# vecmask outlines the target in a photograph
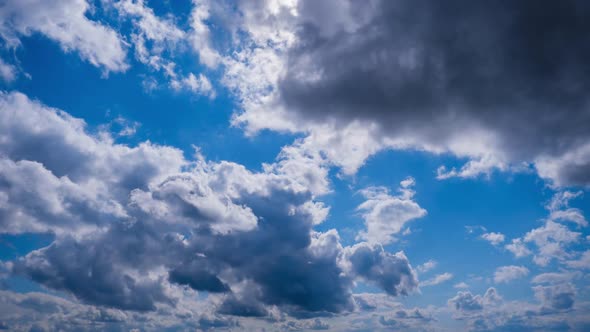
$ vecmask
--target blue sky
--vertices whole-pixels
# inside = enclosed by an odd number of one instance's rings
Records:
[[[590,135],[584,72],[590,65],[580,54],[590,54],[583,32],[590,7],[580,1],[479,5],[457,0],[444,7],[433,1],[391,3],[376,0],[364,5],[351,1],[213,1],[70,0],[64,1],[5,1],[0,12],[0,330],[232,330],[583,331],[589,329],[590,234],[586,217],[590,212]],[[499,19],[511,22],[504,27],[488,27]],[[457,18],[452,7],[458,5],[465,14]],[[535,13],[559,13],[539,20]]]

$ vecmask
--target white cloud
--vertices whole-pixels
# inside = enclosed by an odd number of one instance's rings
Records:
[[[0,16],[2,23],[0,27],[0,35],[11,47],[20,45],[19,37],[28,36],[35,32],[39,33],[59,43],[62,49],[67,52],[72,51],[78,52],[80,57],[97,67],[101,67],[105,73],[125,71],[129,66],[126,61],[126,45],[119,34],[109,27],[89,19],[86,15],[91,9],[90,5],[84,0],[73,0],[53,1],[31,0],[26,1],[10,0],[0,8]]]
[[[513,280],[521,278],[528,275],[529,271],[526,267],[522,266],[516,266],[513,265],[509,266],[504,266],[497,268],[494,274],[494,283],[506,283]]]
[[[485,233],[481,235],[481,238],[489,242],[493,245],[498,245],[503,242],[504,242],[505,238],[505,236],[501,233],[495,232],[491,232],[489,233]]]
[[[552,259],[564,260],[572,255],[566,251],[565,247],[572,243],[579,241],[581,233],[570,231],[566,226],[547,220],[544,226],[531,230],[524,237],[524,242],[531,242],[536,244],[538,251],[534,257],[534,262],[541,266],[546,266]]]
[[[170,84],[173,89],[178,91],[184,89],[200,95],[210,96],[210,98],[214,98],[216,94],[211,83],[208,78],[204,74],[200,74],[196,77],[192,72],[186,77],[182,78],[178,80],[173,78],[170,83]]]
[[[144,38],[148,40],[157,43],[153,46],[152,50],[156,55],[162,53],[166,47],[174,48],[176,43],[185,36],[184,32],[177,27],[171,18],[166,19],[157,17],[152,9],[146,6],[143,0],[123,0],[112,4],[119,12],[123,16],[128,16],[134,18],[134,26],[138,29],[138,33]],[[149,60],[140,56],[140,60]]]
[[[570,272],[549,272],[547,273],[543,273],[536,276],[532,279],[532,284],[556,284],[573,281],[572,280],[580,277],[580,273]]]
[[[573,268],[580,269],[590,269],[590,250],[585,250],[578,259],[570,260],[566,261],[566,265]]]
[[[0,59],[0,79],[1,79],[5,82],[9,83],[15,80],[17,75],[17,71],[16,67],[12,65],[7,63],[1,58]]]
[[[436,261],[431,259],[424,263],[416,267],[417,272],[421,273],[425,273],[433,269],[437,266],[437,262]]]
[[[572,222],[576,224],[581,227],[584,227],[588,225],[588,223],[583,213],[580,209],[574,208],[569,207],[569,201],[583,195],[582,191],[573,192],[569,191],[563,191],[561,192],[557,192],[552,198],[546,207],[550,212],[548,219],[555,221],[561,221]]]
[[[424,287],[437,285],[452,279],[453,278],[453,274],[446,272],[445,273],[439,274],[425,281],[420,283],[420,286]]]
[[[469,287],[470,286],[466,283],[464,282],[460,282],[452,286],[455,288],[458,289],[468,289]]]
[[[214,99],[215,93],[212,83],[202,72],[197,75],[191,72],[187,75],[183,75],[174,60],[175,53],[182,52],[183,44],[189,40],[194,44],[196,43],[204,47],[208,45],[208,27],[201,21],[208,17],[208,9],[204,2],[194,1],[195,6],[191,15],[191,23],[192,31],[187,32],[182,30],[176,25],[175,18],[171,14],[164,17],[156,16],[153,9],[149,8],[143,0],[134,1],[130,0],[112,3],[122,18],[131,18],[135,29],[131,36],[135,51],[135,56],[138,61],[157,71],[161,71],[168,80],[171,88],[177,91],[186,90],[196,94],[208,96]],[[211,66],[217,61],[211,48],[201,50],[201,60]],[[157,87],[152,80],[151,89]]]
[[[587,166],[590,162],[590,144],[585,144],[570,150],[564,150],[562,154],[558,156],[541,156],[536,159],[534,165],[540,177],[548,180],[554,187],[565,187],[571,184],[571,176],[568,171],[575,170],[582,170],[587,168]]]
[[[367,200],[356,209],[362,213],[367,230],[359,233],[359,238],[367,240],[372,243],[377,243],[386,244],[395,240],[394,235],[400,233],[405,225],[412,220],[425,216],[427,212],[412,200],[415,192],[410,188],[413,184],[412,180],[406,179],[399,190],[400,194],[396,196],[391,196],[386,188],[382,187],[369,187],[360,192]]]
[[[193,0],[193,8],[190,17],[190,21],[191,31],[189,35],[189,38],[193,48],[199,55],[200,62],[210,68],[214,68],[221,62],[221,56],[211,45],[209,26],[205,22],[210,16],[210,5],[209,0]]]

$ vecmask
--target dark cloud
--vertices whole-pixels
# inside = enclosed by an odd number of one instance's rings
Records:
[[[228,315],[244,317],[263,317],[267,315],[267,311],[263,304],[259,302],[254,298],[248,298],[238,299],[234,296],[231,296],[225,300],[219,308],[218,311],[219,313]]]
[[[299,33],[299,44],[290,52],[288,74],[280,84],[281,98],[288,107],[307,120],[346,123],[356,120],[375,122],[380,126],[381,135],[407,139],[422,148],[426,146],[447,149],[459,154],[466,152],[456,148],[457,139],[490,139],[489,151],[468,152],[473,157],[487,152],[508,162],[548,160],[537,164],[540,174],[551,178],[558,184],[589,185],[590,153],[588,149],[590,116],[587,91],[589,87],[590,55],[590,4],[582,0],[553,1],[543,0],[476,2],[466,0],[438,1],[377,1],[367,4],[349,3],[351,22],[334,31],[331,20],[302,15]],[[300,6],[303,13],[314,12],[320,4],[314,1],[303,1]]]
[[[349,250],[348,255],[348,260],[350,261],[352,274],[378,286],[389,294],[394,296],[401,295],[407,295],[412,291],[416,289],[418,285],[417,277],[408,260],[403,252],[399,252],[395,254],[388,253],[379,245],[370,245],[366,243],[362,243],[356,245]]]
[[[125,271],[124,267],[116,265],[108,250],[103,250],[100,246],[94,246],[90,243],[80,243],[72,239],[66,239],[39,251],[31,253],[23,259],[16,262],[14,269],[16,273],[28,276],[34,281],[53,289],[67,291],[87,303],[129,310],[143,311],[154,310],[157,302],[173,305],[173,300],[165,294],[161,280],[135,277]]]
[[[182,285],[186,285],[196,290],[212,292],[225,292],[229,290],[229,287],[218,278],[215,274],[204,269],[200,264],[206,265],[207,261],[204,259],[200,259],[187,264],[183,264],[169,271],[169,281],[175,283]]]

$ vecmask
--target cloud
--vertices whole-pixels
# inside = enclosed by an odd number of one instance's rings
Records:
[[[536,297],[540,300],[545,308],[551,310],[567,310],[572,308],[574,304],[576,294],[575,289],[572,284],[567,283],[555,285],[547,286],[537,286],[533,287],[534,292]]]
[[[574,192],[565,190],[556,192],[545,206],[549,213],[548,217],[544,221],[543,226],[535,228],[528,232],[522,237],[513,239],[511,243],[504,246],[507,250],[511,252],[518,258],[528,256],[534,253],[533,262],[540,266],[546,266],[553,261],[575,268],[585,268],[587,259],[585,253],[581,252],[575,250],[574,245],[580,241],[582,237],[582,232],[572,231],[567,223],[572,223],[576,225],[578,229],[587,226],[587,222],[583,213],[580,209],[570,207],[569,203],[571,200],[581,196],[583,192],[581,191]],[[535,245],[532,251],[526,244],[531,243]]]
[[[330,325],[324,322],[318,318],[312,320],[288,321],[282,325],[282,329],[286,331],[314,330],[330,330]]]
[[[432,278],[420,283],[420,285],[424,287],[429,286],[434,286],[452,279],[453,278],[453,274],[446,272],[445,273],[439,274],[435,276]]]
[[[30,231],[37,232],[87,231],[115,220],[123,221],[129,218],[124,206],[130,191],[136,188],[146,188],[151,181],[178,171],[186,163],[180,151],[173,148],[154,145],[148,142],[132,147],[114,144],[109,135],[92,136],[86,133],[85,123],[61,111],[49,108],[29,99],[24,95],[16,92],[0,94],[0,150],[2,154],[0,161],[4,166],[0,172],[2,192],[7,195],[1,221],[5,232],[18,233]],[[37,179],[33,183],[26,179]]]
[[[80,57],[93,65],[101,68],[106,72],[124,72],[129,66],[126,61],[126,45],[119,34],[112,29],[88,18],[87,14],[91,10],[91,6],[84,0],[46,1],[11,1],[5,3],[0,10],[0,16],[2,23],[0,27],[0,35],[8,45],[16,46],[20,44],[19,38],[23,36],[29,36],[33,33],[39,33],[52,40],[57,41],[65,52],[76,51]]]
[[[219,292],[225,292],[229,291],[229,287],[224,283],[213,273],[209,271],[211,268],[207,269],[208,261],[202,257],[198,257],[187,264],[181,264],[168,272],[170,282],[182,285],[186,285],[195,290],[206,291],[214,293]]]
[[[225,161],[211,162],[197,152],[195,160],[187,160],[179,150],[146,142],[133,146],[118,144],[103,130],[93,135],[83,121],[34,101],[19,93],[4,93],[0,99],[0,220],[4,233],[47,232],[55,234],[53,243],[15,260],[11,266],[11,273],[32,280],[50,289],[62,292],[85,304],[138,312],[158,312],[164,310],[178,310],[185,297],[196,291],[207,291],[212,299],[211,309],[227,315],[246,316],[264,316],[278,310],[296,317],[310,317],[351,311],[355,309],[352,293],[355,281],[360,280],[374,284],[392,296],[406,295],[418,288],[416,274],[403,252],[389,253],[379,245],[363,243],[343,248],[336,230],[317,232],[312,229],[326,218],[328,208],[315,197],[329,192],[326,165],[296,144],[285,147],[274,163],[264,165],[260,172],[251,172],[241,165]],[[408,199],[412,194],[403,189],[398,200]],[[217,324],[215,320],[204,318],[206,323]]]
[[[538,253],[536,253],[533,259],[535,263],[541,266],[545,266],[554,259],[562,260],[570,257],[572,255],[564,249],[565,247],[579,240],[581,233],[571,231],[566,226],[547,220],[544,226],[529,231],[524,237],[524,242],[531,242],[536,244],[538,248]]]
[[[460,282],[452,286],[455,288],[460,289],[465,289],[469,288],[469,285],[467,283],[463,282]]]
[[[197,75],[190,73],[183,75],[174,59],[178,53],[183,53],[187,43],[204,47],[208,46],[208,27],[202,21],[208,17],[208,10],[205,4],[195,1],[190,21],[192,30],[188,31],[182,30],[176,23],[177,18],[170,14],[164,17],[157,16],[152,8],[148,7],[143,0],[136,1],[127,0],[119,2],[107,2],[109,6],[114,7],[121,19],[131,19],[134,29],[130,37],[134,47],[136,59],[154,71],[161,71],[168,81],[168,85],[175,91],[185,90],[196,94],[215,98],[215,93],[212,83],[202,72]],[[210,47],[200,50],[195,49],[201,56],[201,61],[211,66],[218,61]],[[157,87],[157,83],[151,85],[152,89]],[[150,89],[150,81],[145,81]]]
[[[184,300],[182,304],[186,309],[177,310],[174,314],[166,310],[151,312],[137,312],[92,306],[78,303],[69,299],[48,294],[35,292],[31,292],[23,294],[2,290],[0,294],[0,320],[7,330],[42,331],[86,331],[97,330],[130,331],[139,330],[191,329],[206,330],[233,327],[239,327],[239,322],[232,318],[214,314],[198,303],[188,299]]]
[[[210,18],[210,5],[209,1],[203,0],[193,0],[193,8],[190,17],[190,24],[191,30],[189,34],[189,38],[194,50],[199,53],[199,61],[208,67],[214,68],[221,62],[221,56],[211,45],[210,31],[208,26],[205,22]]]
[[[481,238],[489,242],[493,245],[498,245],[503,242],[504,242],[505,238],[505,236],[501,233],[493,232],[489,232],[491,233],[485,233],[481,235]]]
[[[528,275],[529,271],[526,267],[522,266],[516,266],[513,265],[509,266],[503,266],[497,268],[494,274],[494,283],[507,283],[510,281],[521,278]]]
[[[471,292],[465,292],[459,291],[456,296],[448,300],[448,304],[458,311],[475,311],[483,309],[483,300],[481,296],[477,295],[473,296]]]
[[[425,273],[435,268],[436,267],[438,263],[432,259],[416,267],[416,271],[420,273]]]
[[[484,309],[484,306],[497,303],[501,301],[502,299],[498,294],[495,288],[492,287],[488,288],[483,296],[479,295],[474,295],[468,291],[459,291],[456,296],[452,298],[447,301],[448,305],[452,307],[457,311],[462,312],[469,312],[480,311]]]
[[[449,300],[449,306],[454,309],[453,318],[466,323],[462,330],[477,331],[562,331],[566,330],[583,331],[587,325],[588,321],[581,312],[580,316],[571,310],[574,303],[575,290],[569,283],[551,286],[536,286],[532,288],[539,303],[532,303],[521,301],[507,301],[501,298],[494,288],[489,288],[483,296],[460,291],[457,295]]]
[[[588,65],[585,60],[590,52],[584,35],[590,8],[582,0],[565,3],[527,1],[523,2],[481,5],[459,0],[444,6],[434,1],[417,3],[410,1],[392,3],[377,0],[364,7],[353,2],[318,4],[314,1],[238,3],[235,9],[244,17],[238,24],[249,47],[228,59],[228,77],[242,76],[241,81],[259,79],[251,86],[231,82],[243,108],[234,120],[251,132],[266,129],[303,132],[313,135],[328,135],[329,130],[345,130],[356,125],[358,134],[369,132],[370,140],[345,158],[361,160],[354,165],[360,167],[365,158],[385,148],[414,149],[436,153],[448,152],[469,161],[459,169],[440,169],[438,178],[459,177],[469,178],[499,170],[504,171],[529,169],[532,164],[540,176],[556,186],[588,185],[589,138],[584,126],[589,120],[585,107],[588,102],[581,73]],[[266,63],[274,69],[269,73],[256,64]],[[319,18],[323,12],[331,12],[331,19]],[[551,17],[550,23],[539,17]],[[505,23],[493,29],[500,20]]]
[[[425,326],[430,322],[434,320],[434,318],[417,308],[413,310],[400,309],[396,311],[395,314],[388,317],[384,316],[379,316],[379,324],[380,324],[390,329],[393,328],[401,328],[405,330],[412,330],[412,325],[419,326]]]
[[[173,89],[177,91],[185,89],[194,93],[207,96],[214,98],[216,94],[210,81],[205,75],[201,74],[197,77],[193,73],[189,73],[189,75],[183,78],[179,79],[173,79],[170,84]]]
[[[416,275],[404,253],[400,252],[393,254],[387,252],[379,245],[373,245],[366,243],[359,243],[352,247],[347,249],[346,254],[351,274],[376,285],[392,296],[403,295],[407,295],[416,289],[418,285],[418,281]]]
[[[564,272],[549,272],[547,273],[543,273],[536,276],[532,279],[532,284],[556,284],[573,281],[572,280],[580,277],[580,273]]]
[[[505,246],[506,249],[511,252],[518,258],[527,256],[531,254],[532,252],[526,246],[521,238],[515,238],[517,239],[513,239],[511,243],[506,245]]]
[[[7,63],[1,58],[0,59],[0,77],[4,82],[9,83],[15,80],[17,75],[17,71],[16,67],[12,65]]]
[[[567,265],[572,268],[581,269],[590,269],[590,250],[585,250],[587,251],[582,252],[579,258],[567,261],[566,260],[566,265]]]
[[[128,310],[148,311],[156,309],[155,304],[160,303],[173,304],[173,300],[166,294],[161,281],[156,278],[141,277],[126,273],[124,266],[119,265],[114,261],[115,257],[109,255],[109,251],[117,248],[105,248],[106,243],[102,240],[97,243],[78,242],[70,238],[65,238],[40,251],[30,253],[23,259],[16,262],[13,269],[15,273],[28,276],[33,280],[52,289],[68,291],[86,303]],[[111,236],[116,234],[107,234]]]
[[[416,203],[412,199],[415,193],[411,188],[414,184],[414,180],[411,177],[401,182],[400,194],[396,196],[391,196],[386,188],[382,187],[370,187],[360,191],[367,200],[358,206],[357,210],[361,211],[367,230],[359,233],[359,238],[367,240],[372,243],[378,243],[385,244],[395,241],[394,235],[401,232],[406,223],[418,218],[425,216],[427,212]]]
[[[582,196],[583,192],[581,191],[574,192],[568,191],[562,191],[555,194],[547,205],[546,208],[550,211],[549,220],[560,221],[572,222],[576,224],[581,227],[584,227],[588,225],[588,223],[580,209],[574,208],[569,207],[569,201],[578,197]]]

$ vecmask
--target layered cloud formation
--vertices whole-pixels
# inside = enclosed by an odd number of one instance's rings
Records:
[[[589,330],[590,294],[586,286],[590,260],[586,197],[590,182],[590,116],[587,93],[590,50],[590,4],[580,0],[475,2],[471,1],[395,0],[343,1],[285,0],[192,1],[161,4],[145,0],[8,1],[0,5],[0,249],[24,241],[29,249],[14,256],[0,252],[0,330],[214,330],[529,331]],[[25,65],[27,58],[44,58],[35,48],[37,39],[56,46],[56,52],[69,54],[64,72],[90,68],[98,81],[122,77],[147,96],[198,100],[208,107],[231,108],[222,125],[247,137],[243,145],[262,150],[256,135],[289,140],[258,167],[206,155],[197,147],[190,152],[171,145],[167,138],[175,128],[155,128],[164,135],[146,135],[154,141],[133,137],[144,124],[118,116],[108,124],[98,123],[92,109],[58,109],[51,82],[38,83]],[[446,198],[441,188],[459,183],[449,180],[485,177],[497,196],[507,194],[493,180],[496,172],[506,174],[516,193],[500,203],[512,213],[501,215],[491,197],[488,209],[469,205],[474,188],[462,187]],[[386,150],[399,151],[380,169],[362,172],[370,158]],[[418,151],[421,159],[396,176],[405,154]],[[515,176],[526,176],[543,195],[533,196]],[[205,138],[223,149],[220,130]],[[154,115],[155,122],[178,110],[171,108]],[[540,212],[519,207],[533,199]],[[426,180],[419,168],[434,163]],[[27,237],[47,238],[47,244],[37,245]],[[208,114],[197,121],[213,121],[220,114]],[[441,244],[454,250],[437,253]]]
[[[179,300],[175,292],[184,287],[219,295],[218,313],[239,316],[267,316],[269,307],[276,307],[295,315],[314,316],[355,310],[352,288],[355,280],[365,280],[394,296],[414,292],[417,287],[416,275],[403,252],[388,253],[379,245],[360,243],[351,247],[342,247],[337,231],[316,232],[311,228],[326,217],[326,207],[315,199],[317,193],[309,189],[322,187],[290,173],[289,163],[299,162],[286,156],[259,173],[250,172],[242,166],[231,162],[208,162],[201,155],[194,161],[186,160],[180,150],[145,142],[133,147],[114,143],[107,133],[89,134],[82,120],[34,101],[19,93],[8,93],[1,96],[2,150],[0,180],[2,191],[1,219],[4,233],[46,232],[55,233],[55,241],[48,247],[34,251],[11,264],[11,271],[55,290],[64,291],[84,303],[126,310],[153,311],[162,306],[175,307]],[[322,168],[308,170],[321,173]]]

